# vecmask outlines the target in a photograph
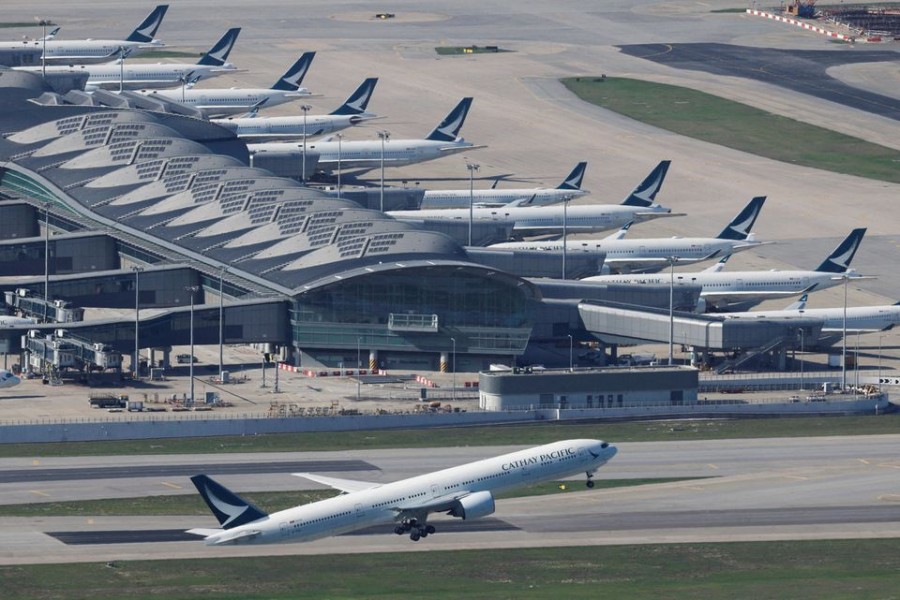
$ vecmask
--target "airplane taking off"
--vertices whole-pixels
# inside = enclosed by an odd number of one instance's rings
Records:
[[[160,96],[198,109],[208,118],[245,113],[259,106],[270,107],[280,105],[301,97],[307,97],[311,95],[307,89],[300,87],[316,53],[312,52],[304,52],[291,66],[270,88],[193,88],[188,80],[180,89],[158,90],[138,90],[149,97]]]
[[[333,487],[344,492],[336,497],[268,514],[205,475],[193,476],[191,480],[221,525],[220,529],[190,529],[188,533],[203,536],[206,545],[261,544],[310,541],[383,524],[395,524],[393,531],[399,535],[408,533],[411,540],[416,541],[435,532],[435,527],[426,522],[431,513],[443,513],[466,520],[473,520],[492,514],[495,510],[494,496],[498,492],[583,473],[587,475],[587,487],[593,487],[593,474],[617,453],[617,448],[601,440],[577,439],[561,441],[474,462],[386,484],[371,483],[300,473],[296,475]]]
[[[602,269],[606,273],[612,271],[623,273],[655,272],[669,265],[671,256],[677,257],[678,264],[692,264],[756,247],[769,242],[755,242],[750,231],[763,207],[766,197],[760,196],[752,199],[716,238],[681,238],[621,239],[631,224],[627,224],[619,231],[601,240],[567,240],[566,249],[568,253],[606,254]],[[527,241],[499,243],[488,247],[509,250],[540,250],[560,251],[564,245],[561,239],[540,241]]]
[[[181,85],[186,81],[193,81],[217,76],[238,71],[235,66],[225,62],[240,32],[240,28],[231,28],[196,64],[178,63],[159,63],[155,64],[135,63],[126,60],[126,64],[122,65],[120,60],[110,64],[62,66],[56,65],[46,67],[47,73],[60,72],[87,72],[89,76],[85,87],[88,91],[99,88],[116,90],[120,88],[132,90],[137,89],[175,87]],[[27,71],[40,74],[43,66],[30,67],[13,67],[14,70]]]
[[[46,42],[42,39],[19,42],[0,42],[0,50],[16,49],[26,47],[43,50],[46,64],[65,62],[69,64],[88,64],[109,62],[117,59],[123,50],[127,56],[134,56],[166,46],[154,37],[168,9],[168,5],[159,5],[125,38],[120,40],[100,39],[70,40],[53,40],[58,28],[46,35]]]
[[[494,208],[462,208],[392,211],[386,213],[397,219],[412,223],[420,223],[424,221],[467,221],[470,217],[477,222],[494,222],[505,225],[512,225],[514,236],[530,236],[542,234],[561,234],[564,230],[569,234],[590,233],[618,228],[631,221],[646,220],[659,217],[676,216],[669,209],[653,202],[664,180],[670,161],[662,161],[629,195],[623,202],[617,205],[582,205],[518,206]]]
[[[262,142],[276,140],[293,139],[330,134],[350,127],[364,121],[378,118],[378,116],[365,111],[378,79],[368,77],[342,105],[327,115],[311,115],[264,117],[234,117],[226,119],[214,119],[210,121],[233,131],[238,137],[248,141]]]
[[[845,279],[862,279],[867,278],[856,274],[849,266],[866,232],[865,227],[853,230],[815,270],[730,271],[709,269],[699,272],[674,274],[674,285],[701,285],[701,303],[707,311],[743,310],[769,299],[785,298],[835,286]],[[670,275],[601,275],[588,277],[582,281],[602,283],[670,285]]]
[[[471,201],[475,206],[486,207],[515,206],[520,205],[535,206],[560,203],[588,194],[581,187],[587,162],[579,162],[565,180],[554,188],[502,189],[494,188],[483,190],[425,190],[420,209],[456,208],[467,207]]]
[[[21,379],[9,371],[5,370],[0,370],[0,388],[9,388],[17,385],[21,383]]]
[[[424,162],[461,152],[485,147],[474,145],[458,137],[472,102],[472,97],[467,97],[462,100],[425,139],[398,139],[388,138],[383,141],[324,141],[306,142],[306,152],[320,156],[316,169],[327,173],[337,169],[363,172],[379,167],[383,160],[385,167],[395,167]],[[247,145],[251,154],[265,154],[271,156],[285,155],[294,156],[304,145],[293,142],[271,142]]]

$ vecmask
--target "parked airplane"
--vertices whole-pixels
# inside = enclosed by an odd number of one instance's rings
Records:
[[[263,117],[234,117],[226,119],[212,119],[211,121],[232,131],[239,137],[247,141],[259,142],[300,138],[325,135],[340,131],[367,120],[376,119],[377,115],[365,111],[378,79],[368,77],[342,105],[327,115],[310,115]],[[269,101],[264,101],[267,106]]]
[[[386,213],[399,220],[414,222],[447,220],[452,221],[466,221],[471,217],[473,221],[484,222],[489,221],[513,226],[513,233],[518,236],[530,236],[542,234],[560,234],[565,229],[569,234],[590,233],[617,228],[631,221],[646,220],[659,217],[674,216],[669,209],[653,202],[664,180],[670,161],[662,161],[631,193],[622,203],[617,205],[535,206],[517,206],[494,208],[461,208],[394,211]]]
[[[324,141],[306,142],[306,151],[319,155],[317,170],[328,173],[339,168],[343,170],[366,171],[379,167],[382,161],[387,168],[425,162],[460,152],[485,147],[474,145],[458,137],[472,102],[472,97],[467,97],[462,100],[425,139],[389,139],[373,141]],[[283,142],[248,144],[251,154],[264,153],[275,156],[279,154],[296,155],[303,144]]]
[[[9,388],[17,385],[21,382],[20,378],[16,376],[12,373],[6,370],[0,370],[0,388]]]
[[[560,203],[588,194],[581,186],[587,162],[580,162],[558,186],[553,188],[501,189],[497,188],[472,190],[426,190],[419,209],[457,208],[468,207],[470,202],[479,207],[519,206],[524,205],[535,206]]]
[[[376,525],[395,523],[394,532],[399,535],[407,533],[414,542],[435,532],[435,527],[426,522],[430,513],[445,513],[468,521],[491,515],[495,511],[494,493],[586,472],[588,487],[593,487],[593,474],[617,453],[616,447],[599,440],[579,439],[556,442],[386,484],[380,484],[333,478],[305,473],[295,474],[345,492],[332,498],[268,514],[205,475],[193,476],[191,480],[221,525],[221,529],[190,529],[188,533],[203,536],[206,545],[257,544],[311,541]]]
[[[710,269],[700,272],[674,274],[674,284],[678,284],[701,285],[701,302],[706,310],[727,311],[744,310],[765,300],[789,297],[835,286],[845,279],[862,279],[849,266],[864,236],[866,228],[853,230],[815,270],[730,271],[724,270],[714,271]],[[601,283],[624,283],[669,285],[671,279],[667,274],[653,276],[639,275],[604,275],[588,277],[583,280]]]
[[[158,5],[125,39],[115,40],[107,39],[57,40],[53,39],[59,28],[57,27],[46,36],[46,40],[41,39],[18,42],[0,42],[0,50],[14,49],[28,47],[42,50],[46,64],[65,62],[71,64],[103,63],[116,60],[124,50],[128,56],[135,56],[164,46],[163,42],[157,41],[154,37],[168,9],[168,5]]]
[[[680,238],[622,239],[625,231],[630,227],[630,223],[614,234],[599,240],[566,240],[566,250],[570,253],[606,254],[603,266],[604,273],[614,272],[625,273],[655,272],[670,264],[671,257],[677,257],[678,264],[692,264],[755,247],[765,243],[755,241],[750,231],[762,208],[766,197],[760,196],[752,199],[726,227],[714,238]],[[511,250],[543,250],[560,251],[564,245],[561,239],[540,241],[525,241],[500,243],[488,247]]]
[[[240,32],[240,28],[231,28],[196,64],[171,63],[144,64],[118,61],[110,64],[62,66],[56,65],[46,67],[46,72],[85,72],[89,74],[85,89],[140,89],[173,87],[181,85],[186,81],[192,81],[216,76],[237,71],[235,67],[226,60]],[[14,67],[12,69],[41,73],[42,66],[30,67]]]
[[[188,80],[179,89],[157,90],[138,90],[149,97],[160,96],[170,100],[182,103],[202,111],[207,118],[245,113],[259,106],[271,107],[289,102],[297,98],[310,96],[310,92],[305,88],[300,87],[316,53],[312,52],[304,52],[270,88],[194,88]]]

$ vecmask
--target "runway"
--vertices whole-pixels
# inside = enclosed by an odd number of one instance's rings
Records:
[[[746,540],[900,537],[900,461],[896,454],[900,435],[635,443],[618,444],[621,452],[597,474],[600,479],[687,477],[685,481],[571,492],[567,494],[497,500],[497,512],[484,520],[466,522],[439,515],[432,519],[439,532],[417,543],[393,534],[388,526],[371,528],[347,535],[304,544],[210,548],[183,532],[190,528],[215,526],[212,516],[128,517],[72,517],[0,518],[0,564],[11,564],[232,556],[410,551],[465,548],[492,548]],[[0,484],[0,496],[5,504],[13,498],[31,498],[31,502],[67,499],[194,493],[185,476],[173,475],[179,468],[209,461],[206,470],[228,472],[219,479],[237,492],[302,489],[316,486],[288,474],[296,464],[328,461],[357,468],[363,456],[370,471],[328,472],[335,476],[385,482],[514,450],[506,446],[494,447],[275,454],[266,462],[263,455],[154,456],[54,459],[49,467],[35,466],[33,476]],[[154,465],[169,478],[164,483],[138,470],[136,479],[108,478],[130,461],[147,468]],[[59,465],[84,463],[96,480],[59,479],[61,473],[83,474]],[[6,472],[28,471],[27,460],[3,459],[0,466]],[[262,463],[273,465],[263,474],[248,467]],[[573,478],[569,485],[580,490],[581,478]]]

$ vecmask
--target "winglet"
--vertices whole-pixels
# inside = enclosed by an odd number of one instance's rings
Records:
[[[427,137],[428,140],[451,142],[456,140],[465,120],[473,99],[472,97],[464,97],[456,106]]]
[[[134,42],[152,42],[157,31],[163,20],[169,5],[157,5],[154,9],[125,39],[125,41]]]
[[[229,529],[268,517],[266,513],[254,505],[241,498],[220,484],[207,476],[202,474],[191,477],[192,481],[204,500],[219,522],[223,529]]]
[[[357,115],[365,113],[370,99],[378,81],[378,78],[367,78],[347,99],[342,105],[330,113],[332,115]]]
[[[222,66],[226,64],[226,60],[232,49],[242,28],[231,28],[220,39],[196,64],[201,65]]]
[[[586,168],[587,162],[579,162],[571,172],[560,185],[557,186],[557,189],[573,190],[580,190]]]
[[[271,87],[270,89],[286,91],[298,91],[303,80],[316,54],[314,51],[301,53],[301,55],[291,66]]]
[[[766,199],[766,196],[758,196],[751,199],[748,203],[738,214],[722,231],[716,239],[739,240],[746,240],[750,234],[750,231],[761,211]]]
[[[632,206],[651,206],[654,202],[656,197],[662,186],[671,162],[670,160],[662,160],[651,172],[629,195],[621,204]]]
[[[866,228],[857,228],[852,231],[815,270],[820,272],[843,273],[847,271],[852,260],[866,232]]]

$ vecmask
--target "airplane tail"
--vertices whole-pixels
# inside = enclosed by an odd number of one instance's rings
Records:
[[[576,190],[580,190],[582,183],[587,163],[588,162],[579,162],[565,180],[561,184],[557,186],[557,189]]]
[[[201,65],[222,66],[226,64],[226,60],[236,41],[242,28],[231,28],[220,39],[196,64]]]
[[[41,40],[45,40],[49,41],[55,38],[55,37],[59,32],[61,30],[61,26],[57,26],[46,34],[46,36],[42,37]]]
[[[370,99],[378,81],[378,78],[367,78],[347,99],[340,107],[330,113],[332,115],[356,115],[365,113]]]
[[[820,272],[843,273],[847,271],[852,260],[866,232],[866,228],[858,228],[853,230],[815,270]]]
[[[131,33],[125,40],[132,42],[152,42],[157,31],[160,26],[167,11],[169,5],[158,5]]]
[[[805,309],[807,302],[808,298],[808,294],[804,293],[798,300],[787,306],[784,310],[796,311],[800,311]]]
[[[223,529],[228,529],[249,523],[267,517],[266,513],[251,503],[246,501],[206,475],[195,475],[191,480],[206,503],[219,522]]]
[[[670,160],[662,160],[654,169],[629,195],[621,204],[632,206],[651,206],[654,202],[656,197],[662,186],[671,162]]]
[[[728,254],[723,256],[720,260],[713,265],[703,270],[703,272],[709,273],[713,273],[720,272],[725,266],[727,262],[730,258],[732,254]]]
[[[270,89],[288,91],[297,91],[300,87],[301,83],[307,72],[316,53],[312,51],[310,52],[304,52],[293,64],[271,87]]]
[[[456,140],[464,122],[471,105],[473,98],[467,97],[461,100],[457,105],[443,120],[427,137],[428,140],[452,142]]]
[[[629,221],[618,230],[612,234],[609,235],[602,239],[605,241],[616,240],[623,239],[632,225],[633,225],[634,221]]]
[[[738,215],[718,234],[717,239],[738,240],[747,240],[750,234],[750,231],[761,211],[766,199],[766,196],[759,196],[751,199]]]

